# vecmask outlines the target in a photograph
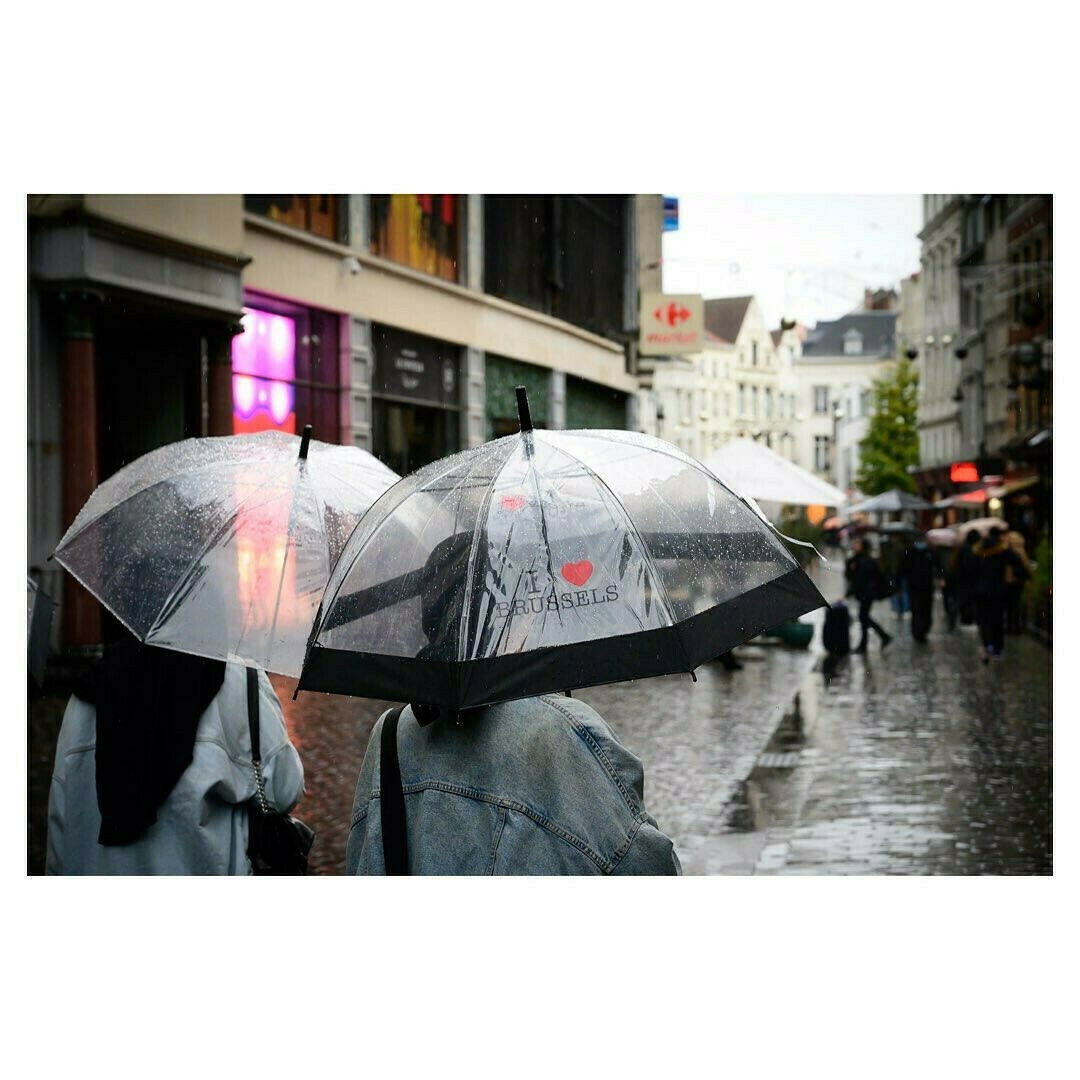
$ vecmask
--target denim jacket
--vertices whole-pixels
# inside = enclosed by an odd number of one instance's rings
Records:
[[[548,875],[581,874],[669,875],[682,873],[673,845],[644,807],[642,763],[622,746],[604,720],[584,702],[563,697],[545,696],[494,705],[462,714],[459,723],[445,719],[421,728],[409,707],[400,715],[398,747],[406,814],[409,869],[411,874],[474,875]],[[385,712],[372,732],[358,782],[347,850],[347,873],[380,875],[385,872],[380,821],[380,742]]]

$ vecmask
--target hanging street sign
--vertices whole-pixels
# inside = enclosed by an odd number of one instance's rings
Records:
[[[680,294],[642,293],[639,321],[640,333],[639,354],[650,356],[682,354],[701,351],[704,340],[704,306],[701,294]]]

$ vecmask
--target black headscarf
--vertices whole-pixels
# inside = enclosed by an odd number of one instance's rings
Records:
[[[137,840],[156,819],[156,813],[192,760],[195,737],[200,717],[223,686],[225,662],[196,657],[157,647],[144,646],[128,634],[122,641],[107,644],[104,655],[93,673],[74,693],[96,707],[96,783],[101,822],[98,842],[104,845],[125,845]]]

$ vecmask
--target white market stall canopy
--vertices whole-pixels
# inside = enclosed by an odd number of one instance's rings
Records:
[[[757,501],[809,506],[842,507],[847,498],[841,490],[791,462],[763,444],[746,438],[735,438],[704,459],[704,464],[727,486],[738,494],[751,497]]]

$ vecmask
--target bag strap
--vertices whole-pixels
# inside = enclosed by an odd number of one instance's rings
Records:
[[[261,767],[260,735],[259,724],[258,675],[256,668],[248,667],[246,671],[247,689],[247,707],[253,766],[256,779],[258,803],[262,813],[266,814],[271,812],[265,793],[265,785]]]
[[[380,745],[380,809],[385,871],[390,876],[408,875],[407,844],[405,825],[405,807],[398,756],[397,741],[398,722],[405,706],[399,706],[388,713],[383,722]]]

